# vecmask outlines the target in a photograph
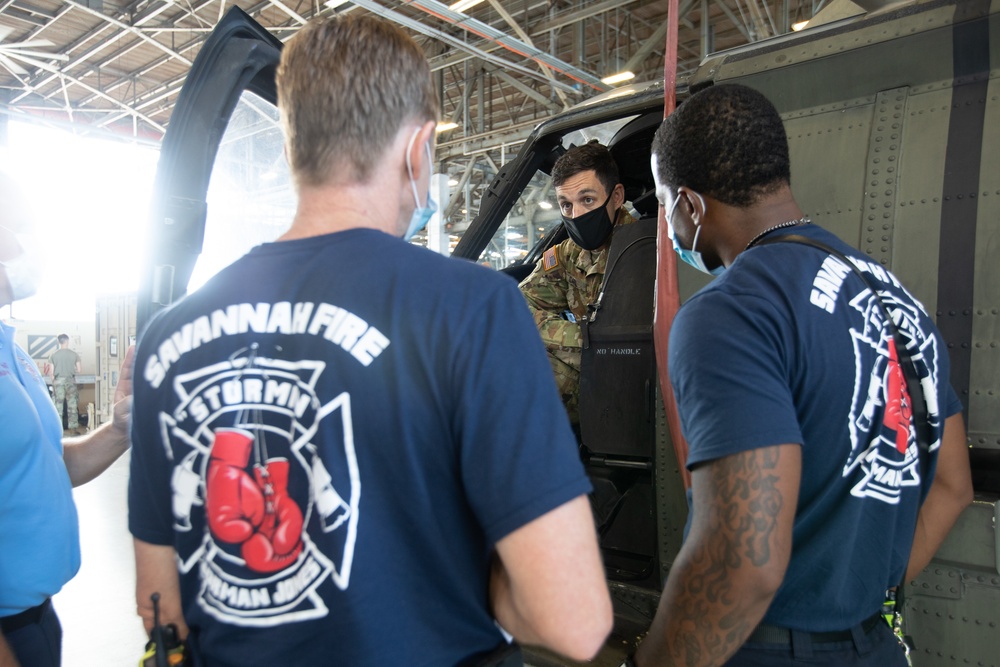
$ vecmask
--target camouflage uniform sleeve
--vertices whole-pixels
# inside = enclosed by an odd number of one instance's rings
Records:
[[[560,264],[546,271],[543,265],[545,257],[536,264],[532,273],[520,284],[520,288],[526,299],[538,330],[547,349],[569,348],[578,350],[582,344],[579,324],[566,319],[565,313],[571,312],[568,300],[568,282],[564,268]],[[579,312],[574,318],[584,314]],[[558,253],[558,245],[554,250]]]
[[[568,279],[562,265],[558,265],[545,270],[546,257],[542,258],[532,272],[520,285],[547,352],[557,386],[571,422],[578,423],[578,399],[580,352],[582,345],[580,324],[566,319],[566,313],[572,312],[568,298]],[[551,248],[550,252],[559,253],[558,247]],[[574,318],[581,316],[585,313],[573,313]],[[555,255],[560,262],[564,256]]]

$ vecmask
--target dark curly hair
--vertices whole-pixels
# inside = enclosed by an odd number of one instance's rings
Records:
[[[609,195],[620,180],[618,166],[607,147],[594,139],[580,146],[575,146],[566,151],[554,164],[551,173],[553,187],[559,187],[568,179],[577,174],[592,169]]]
[[[776,109],[764,95],[754,89],[736,84],[720,84],[703,89],[681,104],[662,124],[656,133],[652,148],[657,157],[658,176],[661,182],[673,188],[685,186],[731,206],[746,208],[790,182],[790,165],[787,139],[782,121]]]

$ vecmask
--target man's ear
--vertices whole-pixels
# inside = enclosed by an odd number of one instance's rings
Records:
[[[431,154],[431,162],[433,162],[434,143],[434,138],[436,123],[432,120],[425,122],[418,130],[413,140],[408,144],[407,149],[409,157],[409,163],[412,167],[414,180],[418,180],[422,178],[424,169],[429,169],[433,172],[433,164],[427,162],[426,155],[428,142],[430,142]]]
[[[683,199],[679,205],[684,207],[692,221],[700,224],[705,215],[704,199],[695,192],[686,186],[679,186],[677,190],[677,196]]]
[[[612,193],[612,198],[611,202],[614,209],[617,209],[624,205],[625,197],[624,187],[620,182],[614,186]]]

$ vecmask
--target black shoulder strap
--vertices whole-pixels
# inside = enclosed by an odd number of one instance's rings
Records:
[[[589,332],[589,327],[591,323],[595,322],[602,305],[609,279],[622,256],[635,246],[650,239],[655,240],[656,234],[655,217],[651,230],[646,230],[650,219],[637,220],[626,226],[617,224],[612,231],[611,241],[607,250],[608,256],[605,270],[600,289],[596,300],[587,305],[587,313],[581,320],[581,331],[582,345],[585,349],[590,347]],[[623,242],[623,244],[615,244],[616,239]]]
[[[880,293],[856,264],[841,252],[819,241],[798,234],[787,234],[763,239],[755,244],[755,247],[784,242],[796,243],[820,249],[839,260],[856,274],[874,295],[888,327],[895,345],[898,362],[903,372],[907,393],[910,399],[913,420],[917,444],[920,451],[921,471],[925,476],[929,463],[929,450],[934,438],[923,387],[909,347],[899,331]],[[931,392],[934,387],[927,387]]]

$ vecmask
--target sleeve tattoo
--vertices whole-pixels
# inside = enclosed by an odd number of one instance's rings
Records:
[[[666,593],[673,598],[669,609],[667,638],[674,663],[690,666],[719,665],[740,647],[764,614],[784,574],[791,545],[791,516],[781,523],[782,510],[794,512],[797,497],[799,474],[794,474],[794,488],[790,488],[785,463],[797,464],[799,452],[797,445],[783,445],[752,450],[720,459],[702,466],[697,484],[692,549],[678,566],[673,588],[668,584]],[[755,584],[772,581],[777,575],[777,584],[757,590]],[[787,534],[778,529],[787,523]],[[782,461],[782,457],[797,459],[793,462]]]

